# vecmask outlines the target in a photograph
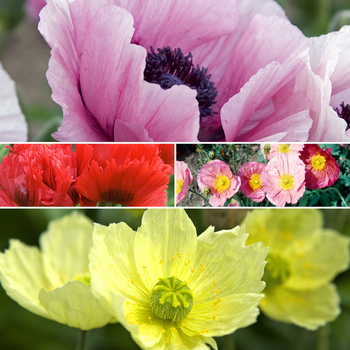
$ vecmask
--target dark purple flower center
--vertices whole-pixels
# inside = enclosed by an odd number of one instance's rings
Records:
[[[216,103],[215,99],[217,95],[217,91],[214,83],[210,81],[211,74],[207,75],[207,68],[194,67],[192,60],[192,54],[190,53],[185,57],[180,48],[172,50],[169,46],[158,50],[157,54],[151,46],[151,52],[148,52],[144,74],[144,79],[151,83],[157,83],[165,90],[170,88],[174,85],[185,85],[197,91],[197,96],[196,98],[199,104],[200,116],[203,117],[209,116],[212,114],[217,114],[217,112],[213,112],[211,106]]]
[[[335,108],[335,110],[340,118],[344,119],[346,121],[347,125],[346,131],[347,130],[350,128],[350,106],[349,104],[345,105],[343,101],[340,105],[341,109],[341,112],[339,108]]]

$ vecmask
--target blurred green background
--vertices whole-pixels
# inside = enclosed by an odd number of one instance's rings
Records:
[[[273,321],[262,315],[258,316],[258,322],[250,327],[238,330],[232,335],[216,339],[220,350],[336,350],[350,350],[350,270],[337,276],[335,282],[342,300],[342,312],[338,319],[316,331],[308,331],[293,325],[285,324]],[[0,287],[0,350],[20,349],[55,350],[74,349],[77,335],[77,330],[40,317],[24,309],[6,295]],[[29,245],[37,245],[40,233],[46,230],[47,223],[54,218],[60,217],[72,211],[67,209],[1,209],[0,214],[0,221],[2,225],[0,239],[0,251],[8,249],[8,238],[17,238]],[[193,221],[199,234],[210,225],[214,225],[217,230],[231,228],[241,223],[247,212],[245,209],[188,209],[187,212]],[[115,324],[90,331],[90,350],[135,350],[139,348],[133,341],[127,331],[121,325]],[[96,222],[107,225],[112,222],[124,221],[135,230],[140,225],[143,209],[121,209],[75,209],[82,211]],[[329,209],[322,210],[326,227],[333,228],[346,235],[350,236],[350,217],[348,209]],[[307,209],[287,209],[291,210],[309,210]]]
[[[27,119],[29,126],[29,141],[43,141],[48,142],[52,140],[50,135],[62,124],[62,112],[61,107],[55,104],[51,98],[51,91],[45,76],[50,56],[50,48],[38,32],[36,23],[26,18],[24,7],[25,0],[0,0],[0,60],[5,68],[16,83],[22,109]],[[334,30],[339,30],[344,24],[350,24],[350,0],[278,0],[277,2],[282,6],[291,22],[300,28],[306,36],[318,36]]]

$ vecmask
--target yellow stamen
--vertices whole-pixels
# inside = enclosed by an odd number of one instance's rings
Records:
[[[326,158],[319,154],[315,154],[317,155],[313,155],[311,160],[311,164],[314,170],[319,171],[323,170],[325,168],[326,164]]]
[[[176,194],[179,194],[181,191],[184,181],[185,180],[177,179],[176,182]]]
[[[213,183],[213,186],[215,190],[221,194],[222,192],[227,190],[228,189],[230,185],[230,181],[228,177],[224,175],[220,174],[218,175],[217,175]]]
[[[288,190],[293,189],[294,185],[294,177],[292,175],[288,174],[282,174],[280,178],[280,187],[284,190]]]
[[[261,181],[260,179],[260,175],[258,174],[253,174],[250,179],[249,182],[249,186],[254,190],[256,190],[262,187]]]

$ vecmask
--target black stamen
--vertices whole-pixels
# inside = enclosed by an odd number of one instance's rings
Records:
[[[217,114],[217,112],[213,112],[211,106],[216,103],[215,99],[217,95],[217,91],[214,83],[210,81],[211,74],[207,75],[207,68],[194,67],[192,60],[192,54],[190,53],[185,57],[180,48],[172,50],[169,46],[158,50],[157,54],[151,46],[151,53],[148,53],[146,61],[146,67],[144,73],[144,79],[151,83],[157,83],[164,89],[168,89],[175,85],[185,85],[197,91],[197,96],[196,98],[199,104],[200,116],[205,117],[213,114]]]
[[[341,110],[342,108],[341,112],[338,108],[335,108],[335,110],[340,118],[344,119],[346,121],[347,125],[346,131],[347,130],[350,128],[350,106],[349,104],[345,105],[344,101],[340,104]]]

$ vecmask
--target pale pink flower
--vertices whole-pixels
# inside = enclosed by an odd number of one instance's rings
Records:
[[[26,0],[25,7],[27,14],[32,21],[35,22],[39,22],[39,14],[41,10],[46,4],[46,0]]]
[[[188,63],[186,67],[190,67],[191,56],[184,56],[197,47],[208,41],[233,31],[239,20],[236,1],[226,0],[167,0],[128,0],[51,0],[40,13],[39,30],[52,49],[47,77],[53,92],[52,99],[63,107],[63,124],[53,136],[60,141],[196,141],[199,128],[200,107],[197,98],[197,91],[189,87],[194,81],[189,81],[187,86],[178,84],[179,79],[173,77],[172,72],[161,75],[162,83],[153,81],[161,77],[151,73],[146,61],[167,57],[170,63],[177,60]],[[211,84],[204,77],[206,72],[200,69],[192,76],[204,84],[204,89]],[[177,62],[176,68],[181,78],[181,64]],[[166,90],[161,88],[160,84],[164,87],[168,82],[172,88]],[[203,111],[208,114],[208,107],[204,104]],[[198,87],[198,97],[202,98]],[[151,82],[145,81],[146,75]]]
[[[267,158],[270,160],[279,154],[293,154],[299,157],[300,153],[303,149],[304,148],[304,144],[283,144],[279,143],[281,144],[270,144],[270,150]]]
[[[335,142],[350,142],[350,66],[349,62],[350,52],[350,26],[344,26],[340,31],[331,33],[317,37],[309,38],[310,54],[310,61],[307,67],[298,74],[295,87],[304,91],[308,97],[313,103],[313,107],[310,112],[313,122],[310,132],[309,141],[320,142],[320,141]]]
[[[266,166],[266,164],[255,162],[248,162],[243,164],[239,170],[237,175],[241,178],[241,185],[240,189],[244,195],[250,198],[256,202],[260,202],[264,200],[265,194],[263,186],[261,182],[261,176]]]
[[[178,203],[186,197],[188,190],[189,185],[190,185],[193,180],[193,178],[190,170],[186,163],[182,161],[176,161],[176,204]]]
[[[223,206],[228,198],[230,198],[238,191],[241,184],[241,181],[239,177],[232,174],[230,168],[225,162],[218,160],[213,160],[203,165],[203,166],[198,173],[197,178],[198,185],[200,189],[204,190],[205,188],[209,188],[212,194],[209,203],[213,206]]]
[[[0,62],[0,142],[16,142],[27,141],[27,133],[28,133],[26,120],[20,108],[17,96],[14,82],[3,68]]]
[[[201,120],[200,141],[212,140],[214,131],[216,139],[225,138],[230,142],[235,141],[286,142],[307,140],[312,121],[309,114],[311,103],[302,90],[293,90],[294,78],[307,64],[308,54],[307,39],[300,30],[289,22],[280,6],[273,0],[245,0],[239,2],[239,8],[241,19],[238,27],[233,32],[193,50],[193,54],[198,64],[207,67],[218,90],[217,103],[213,110],[219,114]]]
[[[302,160],[301,160],[295,155],[290,155],[280,154],[270,160],[261,176],[261,182],[264,188],[268,200],[275,205],[281,207],[288,203],[296,204],[305,192],[305,166]]]

